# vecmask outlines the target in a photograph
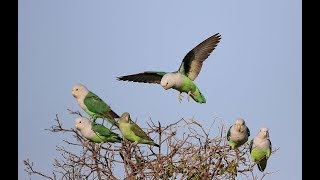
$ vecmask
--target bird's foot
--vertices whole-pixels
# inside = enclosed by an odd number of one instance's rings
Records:
[[[181,91],[178,95],[178,99],[180,103],[181,103],[183,96]]]
[[[84,146],[88,148],[89,148],[89,140],[87,140],[84,142]]]
[[[239,155],[240,153],[240,152],[238,148],[235,148],[234,150],[236,154],[237,159],[241,158],[240,157]]]
[[[131,148],[132,146],[134,150],[137,146],[138,142],[136,141],[132,143],[131,146]]]
[[[190,96],[193,95],[191,91],[190,91],[186,94],[188,94],[187,99],[189,103],[190,100]]]

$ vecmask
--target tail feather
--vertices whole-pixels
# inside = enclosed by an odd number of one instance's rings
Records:
[[[157,147],[161,147],[156,143],[151,144],[155,146]]]
[[[110,111],[103,113],[103,116],[113,125],[117,126],[119,128],[118,122],[116,122],[115,118],[120,118],[116,113],[111,110]]]
[[[203,104],[201,103],[206,103],[206,99],[205,98],[202,94],[198,88],[197,87],[196,92],[195,90],[192,94],[191,92],[191,97],[198,103]]]
[[[160,147],[159,144],[156,143],[152,141],[147,140],[143,140],[141,143],[152,145],[158,147]]]
[[[262,173],[265,169],[267,164],[267,160],[268,159],[264,158],[259,162],[257,164],[258,168]]]
[[[115,138],[116,139],[120,142],[124,139],[122,138],[121,137],[117,135]]]

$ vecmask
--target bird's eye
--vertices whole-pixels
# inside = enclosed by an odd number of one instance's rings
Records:
[[[76,91],[78,91],[78,88],[76,88]]]
[[[81,123],[81,121],[78,122]]]

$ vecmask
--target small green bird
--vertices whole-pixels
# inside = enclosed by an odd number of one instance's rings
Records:
[[[191,96],[197,103],[207,103],[205,98],[200,91],[193,81],[194,81],[200,72],[204,61],[207,59],[210,54],[215,48],[220,41],[221,36],[217,33],[203,41],[190,51],[186,55],[183,60],[178,70],[173,72],[150,71],[146,71],[142,73],[135,74],[117,77],[118,80],[126,81],[130,81],[142,83],[155,83],[159,84],[166,90],[172,88],[179,91],[178,99],[180,103],[182,99],[182,93],[184,92],[188,94],[187,99]]]
[[[269,132],[267,128],[261,128],[259,132],[255,138],[251,140],[250,145],[251,159],[252,157],[253,162],[256,162],[259,170],[262,172],[265,170],[267,163],[267,161],[271,154],[272,150],[272,146],[271,142],[269,138]]]
[[[137,144],[138,143],[140,143],[152,145],[159,147],[159,145],[154,142],[138,125],[131,120],[130,115],[130,114],[126,112],[122,114],[119,121],[119,128],[124,138],[128,140]]]
[[[106,104],[106,103],[95,94],[87,89],[88,88],[81,84],[76,84],[72,89],[72,94],[76,99],[80,107],[89,115],[93,118],[94,122],[98,118],[107,119],[112,125],[116,125],[118,128],[118,124],[115,120],[115,118],[119,118],[119,117],[116,113],[111,110],[110,106]]]
[[[250,131],[248,127],[246,126],[245,122],[242,118],[238,118],[235,122],[235,124],[231,126],[230,127],[227,133],[227,140],[228,140],[231,147],[233,149],[237,148],[244,144],[244,143],[248,141],[248,137],[250,136]]]
[[[75,120],[75,125],[76,129],[78,129],[85,138],[92,142],[99,143],[110,142],[114,143],[115,142],[121,142],[123,139],[117,134],[111,131],[111,130],[104,126],[100,124],[93,122],[88,119],[84,117],[80,117]]]

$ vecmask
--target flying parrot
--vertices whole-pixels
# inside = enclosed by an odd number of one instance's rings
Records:
[[[200,72],[204,61],[207,59],[210,54],[215,48],[220,41],[221,35],[217,33],[203,41],[190,51],[186,55],[183,60],[178,70],[173,72],[151,71],[146,71],[141,73],[123,76],[117,77],[118,80],[126,81],[130,81],[142,83],[154,83],[159,84],[166,90],[172,88],[179,91],[178,99],[180,103],[182,99],[182,93],[184,92],[188,94],[187,99],[191,96],[196,102],[200,103],[207,103],[205,98],[200,91],[193,81],[194,81]]]
[[[250,131],[248,127],[246,126],[245,122],[242,118],[238,118],[237,120],[236,118],[235,124],[231,125],[227,133],[227,140],[228,140],[230,145],[232,149],[238,148],[239,147],[248,141],[248,137],[250,136]]]
[[[95,94],[87,89],[88,88],[81,84],[77,84],[73,86],[72,90],[72,94],[76,99],[80,107],[89,115],[93,118],[94,122],[98,118],[107,119],[112,125],[116,125],[118,128],[118,124],[115,120],[115,118],[119,118],[119,117],[115,112],[111,110],[110,106],[108,105],[101,99]]]
[[[75,125],[76,129],[78,129],[85,138],[92,142],[99,143],[110,142],[114,143],[115,142],[121,142],[122,140],[122,138],[117,134],[111,131],[111,130],[104,126],[100,124],[93,122],[88,119],[84,117],[78,117],[75,121]]]
[[[255,138],[251,140],[250,145],[250,151],[252,160],[257,163],[258,168],[262,173],[265,169],[267,164],[267,161],[270,156],[272,151],[272,147],[271,142],[269,138],[269,132],[267,128],[261,128],[259,132]]]
[[[154,142],[136,123],[131,120],[130,115],[130,114],[126,112],[122,114],[119,121],[119,128],[124,138],[128,140],[137,144],[138,143],[140,143],[152,145],[159,147],[159,145]]]

